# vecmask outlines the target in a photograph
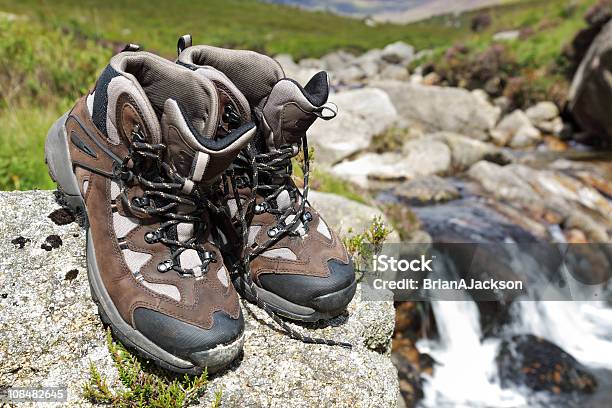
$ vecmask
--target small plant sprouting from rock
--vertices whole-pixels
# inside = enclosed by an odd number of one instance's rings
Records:
[[[93,404],[106,404],[116,407],[151,407],[176,408],[189,406],[197,401],[204,393],[208,382],[206,371],[198,376],[175,376],[151,364],[145,360],[132,354],[122,344],[114,342],[109,328],[106,337],[107,346],[119,373],[119,378],[123,387],[117,390],[111,390],[106,380],[94,365],[90,364],[90,379],[83,387],[84,397]],[[212,407],[220,407],[221,401],[221,391],[217,391]]]
[[[369,227],[365,229],[362,233],[343,238],[343,242],[349,254],[353,260],[356,270],[363,271],[367,262],[371,259],[372,255],[381,252],[382,245],[392,231],[385,224],[381,216],[375,216]],[[348,233],[353,233],[353,229],[349,228]]]

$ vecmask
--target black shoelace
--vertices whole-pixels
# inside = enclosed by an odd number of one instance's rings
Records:
[[[286,322],[264,301],[257,296],[256,286],[250,275],[250,262],[277,242],[287,234],[293,233],[301,223],[307,229],[307,224],[310,219],[310,213],[305,211],[309,187],[309,160],[307,139],[303,136],[302,143],[304,158],[302,167],[303,173],[303,193],[299,191],[291,181],[292,169],[292,158],[298,154],[299,150],[296,146],[289,146],[267,153],[257,153],[252,143],[248,145],[247,150],[241,153],[228,173],[237,207],[237,217],[240,223],[243,244],[246,248],[248,241],[248,218],[251,213],[267,212],[277,215],[277,225],[268,231],[268,240],[263,244],[248,248],[240,263],[233,268],[236,273],[240,273],[244,281],[249,288],[258,307],[262,309],[292,338],[307,343],[352,348],[352,344],[329,339],[308,336],[294,329]],[[277,198],[282,191],[288,191],[290,199],[290,204],[285,210],[276,208],[271,202]],[[237,190],[246,183],[250,184],[251,190],[251,195],[243,204]],[[265,198],[261,203],[256,204],[256,198],[260,190]],[[245,181],[249,173],[253,176],[251,182]],[[299,196],[301,200],[296,210],[295,203]],[[285,222],[290,215],[295,215],[290,222]]]
[[[210,201],[202,198],[199,190],[195,189],[188,194],[182,191],[187,180],[174,171],[169,165],[162,160],[161,154],[167,148],[163,143],[153,144],[145,142],[137,124],[132,131],[132,141],[129,154],[124,160],[122,164],[115,167],[114,175],[122,180],[121,196],[126,197],[124,201],[131,211],[164,219],[156,230],[145,234],[144,238],[147,243],[152,244],[159,242],[171,248],[171,258],[160,263],[157,267],[158,271],[163,273],[173,270],[182,275],[196,275],[195,270],[182,268],[177,259],[183,251],[190,249],[195,250],[202,261],[201,268],[202,274],[207,272],[209,263],[216,262],[215,253],[207,251],[198,243],[204,227],[201,216],[204,209],[196,203],[210,205]],[[195,232],[191,238],[183,242],[170,236],[168,232],[171,227],[176,226],[182,222],[193,223]],[[142,196],[127,200],[127,189],[136,183],[140,184],[144,191]]]

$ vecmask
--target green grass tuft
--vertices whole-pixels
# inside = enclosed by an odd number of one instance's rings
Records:
[[[90,402],[96,404],[109,404],[114,407],[146,407],[175,408],[186,407],[196,402],[205,393],[208,382],[206,371],[199,376],[175,375],[165,371],[143,359],[132,354],[122,345],[114,341],[109,328],[106,335],[107,346],[119,373],[119,378],[123,388],[113,391],[94,365],[90,363],[90,378],[83,386],[83,396]],[[221,400],[221,391],[217,391],[212,407],[219,407]]]

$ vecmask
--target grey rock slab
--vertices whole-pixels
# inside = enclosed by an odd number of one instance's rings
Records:
[[[112,381],[118,377],[109,355],[104,338],[106,334],[90,296],[85,260],[85,233],[76,222],[61,226],[56,225],[46,216],[60,207],[55,201],[53,193],[49,191],[32,191],[28,192],[0,192],[0,205],[3,209],[0,224],[0,250],[2,254],[0,263],[0,384],[14,386],[43,385],[68,387],[68,404],[73,405],[85,402],[81,400],[81,386],[87,376],[90,361],[96,365],[101,373]],[[49,251],[42,249],[41,244],[52,234],[59,235],[63,245]],[[20,236],[29,239],[21,250],[10,241]],[[77,269],[78,273],[74,279],[66,280],[67,272]]]
[[[330,95],[329,100],[338,106],[338,116],[330,121],[317,120],[308,131],[309,144],[315,148],[316,162],[325,166],[331,165],[350,155],[368,147],[373,137],[390,127],[397,120],[397,112],[386,93],[376,88],[364,88],[345,91]]]
[[[388,93],[400,116],[405,121],[407,126],[420,126],[426,132],[442,131],[449,131],[459,133],[480,140],[487,140],[489,137],[488,132],[496,125],[501,110],[468,91],[460,88],[419,85],[400,81],[388,80],[384,81],[373,81],[371,85],[379,88]]]
[[[0,205],[3,209],[0,225],[2,256],[0,262],[0,385],[68,385],[69,406],[89,406],[81,397],[81,386],[87,379],[89,362],[94,363],[113,387],[118,385],[118,377],[104,341],[105,333],[90,295],[85,263],[85,234],[76,222],[61,226],[55,224],[46,216],[59,207],[52,191],[30,191],[26,192],[0,192]],[[371,302],[361,301],[360,288],[347,312],[324,325],[303,327],[293,326],[312,335],[351,341],[354,346],[352,351],[336,347],[309,345],[290,339],[276,328],[265,314],[255,306],[245,303],[246,337],[244,356],[228,370],[212,378],[209,387],[199,406],[210,406],[211,390],[223,389],[223,407],[305,407],[320,406],[343,407],[396,406],[398,395],[397,373],[389,357],[390,341],[394,325],[394,309],[391,301]],[[57,234],[63,242],[58,248],[47,251],[40,247],[47,236]],[[29,239],[21,249],[10,241],[19,236]],[[74,269],[79,270],[75,277],[67,272]]]

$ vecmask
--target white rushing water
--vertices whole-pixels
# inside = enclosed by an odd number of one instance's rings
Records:
[[[500,340],[496,338],[481,341],[482,334],[479,319],[479,309],[474,301],[453,302],[449,301],[432,302],[439,335],[439,340],[422,340],[417,343],[419,351],[430,354],[439,364],[434,366],[433,377],[427,377],[424,386],[424,400],[420,403],[424,407],[517,407],[533,406],[535,401],[530,401],[525,389],[504,389],[500,387],[495,362]],[[519,334],[533,334],[544,338],[558,345],[588,367],[612,369],[612,310],[602,302],[552,301],[524,301],[515,303],[512,311],[513,321],[507,328],[508,335]]]
[[[439,341],[422,340],[417,343],[418,351],[428,353],[440,364],[435,366],[433,377],[426,378],[424,386],[424,399],[421,404],[426,407],[513,407],[525,405],[525,399],[515,390],[505,390],[500,387],[494,361],[499,344],[498,338],[481,342],[481,332],[478,307],[474,301],[433,301],[432,305],[439,334]]]

